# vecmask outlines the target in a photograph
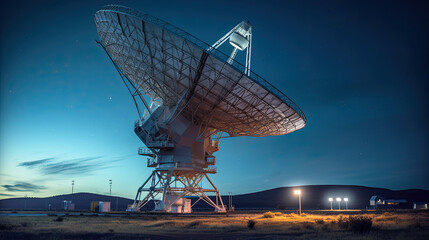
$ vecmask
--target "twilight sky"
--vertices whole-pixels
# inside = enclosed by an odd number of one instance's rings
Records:
[[[75,180],[75,192],[91,192],[105,194],[109,191],[108,179],[113,179],[112,194],[133,198],[137,189],[153,170],[146,167],[146,159],[137,155],[137,148],[143,145],[133,131],[133,124],[138,116],[131,98],[112,64],[101,47],[94,42],[98,37],[92,15],[104,5],[112,3],[124,5],[163,19],[212,44],[242,20],[249,20],[253,26],[252,69],[281,90],[301,107],[308,119],[307,127],[287,135],[261,138],[241,137],[221,140],[221,150],[216,153],[218,174],[210,176],[223,195],[231,190],[234,194],[252,192],[282,186],[332,184],[350,184],[397,189],[418,188],[429,189],[429,175],[427,171],[429,139],[428,109],[429,51],[429,26],[428,3],[423,1],[297,1],[105,1],[10,1],[1,8],[0,69],[0,198],[19,196],[43,197],[71,192],[71,181]]]

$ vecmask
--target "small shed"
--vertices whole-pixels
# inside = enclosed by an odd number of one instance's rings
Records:
[[[409,209],[412,207],[410,202],[409,204],[408,201],[404,199],[389,199],[379,196],[373,195],[370,199],[370,207],[373,209]]]
[[[100,201],[99,206],[100,212],[110,212],[111,210],[111,202],[104,202]]]
[[[70,201],[64,200],[63,203],[63,210],[75,210],[75,206],[73,202],[72,204],[72,201]]]
[[[370,207],[374,209],[376,208],[377,200],[378,200],[378,196],[375,195],[371,197],[370,200]]]
[[[191,199],[181,197],[177,195],[169,194],[165,196],[165,203],[163,203],[171,206],[167,209],[167,212],[176,213],[190,213],[192,212],[191,203]],[[163,209],[163,205],[162,207],[163,202],[162,201],[158,201],[155,205],[155,210],[159,210]]]
[[[413,205],[413,209],[428,209],[428,203],[426,202],[414,202]]]
[[[92,201],[94,202],[91,202],[91,211],[94,212],[110,212],[111,210],[111,202],[96,201]]]

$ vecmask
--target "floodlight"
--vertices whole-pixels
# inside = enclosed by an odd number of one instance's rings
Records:
[[[294,190],[294,194],[299,196],[299,215],[301,215],[301,190]]]
[[[331,202],[333,201],[333,198],[331,198],[327,199]]]
[[[339,206],[339,210],[340,210],[341,198],[339,197],[337,197],[336,200],[338,202]]]

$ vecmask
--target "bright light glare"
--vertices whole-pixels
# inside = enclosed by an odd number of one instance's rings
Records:
[[[348,199],[349,198],[344,198],[344,202],[345,200],[347,203]]]
[[[331,198],[327,199],[331,202],[333,201],[333,198]]]
[[[294,194],[300,195],[301,194],[301,190],[296,190],[295,189]]]
[[[339,198],[336,198],[337,203],[338,202],[341,202],[341,198],[337,197]]]

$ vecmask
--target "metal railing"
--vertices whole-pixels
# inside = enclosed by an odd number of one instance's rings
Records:
[[[144,122],[139,119],[137,119],[134,123],[134,127],[136,128],[137,127],[141,127],[143,123]]]
[[[160,141],[153,141],[147,140],[145,144],[149,147],[156,148],[173,148],[175,147],[175,143],[170,140]]]
[[[209,166],[209,167],[205,169],[206,172],[215,173],[217,172],[217,167],[213,166]]]
[[[138,150],[138,154],[140,155],[155,156],[157,155],[151,150],[145,147],[139,147]]]
[[[217,49],[212,49],[210,45],[181,29],[167,22],[155,17],[148,14],[145,14],[133,9],[126,7],[118,5],[108,5],[103,7],[100,11],[110,11],[127,15],[138,18],[144,21],[146,21],[168,31],[185,40],[193,44],[199,48],[203,51],[208,53],[213,56],[226,63],[230,56],[222,52]],[[250,70],[250,75],[249,77],[261,86],[272,93],[280,99],[297,112],[304,121],[307,122],[306,116],[298,106],[289,98],[282,92],[275,87],[270,83],[264,79],[254,72]],[[243,74],[246,75],[245,73],[246,67],[234,59],[231,64],[231,66]],[[206,50],[210,48],[210,51]]]
[[[213,156],[209,156],[211,157],[206,157],[206,162],[209,163],[215,163],[215,157]]]
[[[147,161],[147,167],[153,167],[159,164],[158,163],[158,162],[156,158],[148,158]]]

